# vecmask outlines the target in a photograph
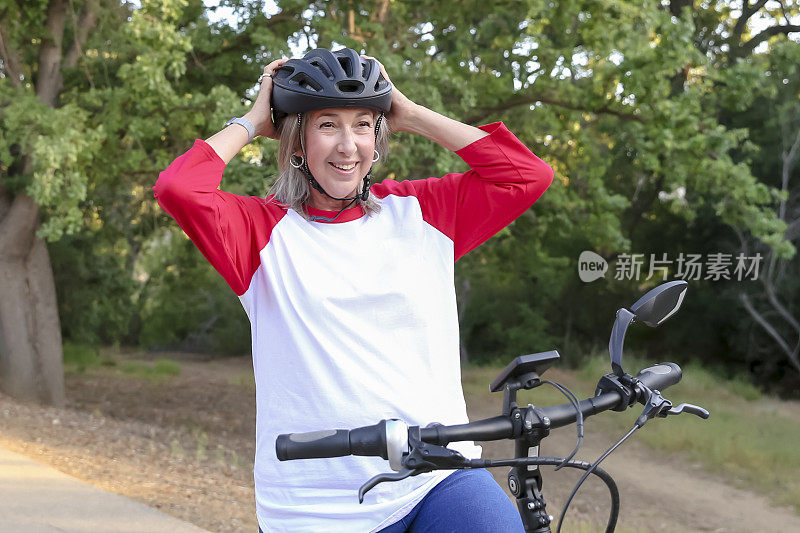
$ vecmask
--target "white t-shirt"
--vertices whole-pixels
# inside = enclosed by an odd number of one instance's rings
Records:
[[[470,171],[427,180],[383,181],[370,190],[381,203],[381,213],[366,217],[359,206],[345,211],[333,223],[309,221],[270,198],[244,197],[217,190],[225,164],[202,139],[161,173],[154,189],[159,204],[174,218],[236,292],[250,320],[257,406],[255,480],[258,521],[263,532],[377,531],[399,520],[450,472],[434,472],[376,486],[358,504],[357,489],[374,475],[391,471],[385,459],[359,456],[278,462],[274,444],[279,434],[367,426],[392,417],[423,427],[434,421],[448,425],[468,422],[460,378],[459,337],[453,277],[455,261],[515,219],[539,198],[552,181],[552,171],[499,122],[482,128],[491,134],[456,152],[472,167]],[[467,457],[479,458],[481,448],[470,442],[449,445]],[[332,217],[337,213],[310,209],[310,214]]]

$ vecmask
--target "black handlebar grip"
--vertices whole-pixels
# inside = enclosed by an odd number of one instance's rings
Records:
[[[368,456],[378,456],[384,459],[388,459],[387,444],[386,420],[383,420],[376,425],[352,429],[349,436],[352,455]]]
[[[296,459],[335,457],[350,455],[350,447],[349,430],[327,430],[304,433],[283,434],[278,436],[276,443],[276,454],[280,461]]]
[[[644,369],[637,374],[636,378],[649,388],[652,389],[662,390],[679,382],[682,377],[682,372],[680,368],[677,364],[664,362]]]
[[[278,436],[276,443],[276,455],[280,461],[299,459],[340,457],[349,455],[372,456],[379,456],[384,459],[388,459],[387,450],[386,421],[383,420],[377,424],[350,430],[327,430],[304,433],[283,434]]]

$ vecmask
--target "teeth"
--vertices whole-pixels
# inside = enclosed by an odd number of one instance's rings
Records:
[[[344,165],[339,165],[332,163],[330,163],[334,166],[342,170],[350,170],[355,167],[356,163]]]

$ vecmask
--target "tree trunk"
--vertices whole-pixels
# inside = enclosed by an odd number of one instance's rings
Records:
[[[39,224],[39,206],[24,192],[13,193],[6,191],[0,179],[0,390],[16,398],[37,401],[59,406],[65,403],[62,344],[54,281],[48,250],[44,241],[35,235]],[[67,8],[65,0],[49,0],[47,7],[46,30],[42,36],[39,48],[35,90],[41,102],[51,107],[56,107],[63,83],[62,69],[62,44]],[[97,0],[91,0],[85,5],[80,26],[74,29],[76,53],[68,53],[67,62],[72,63],[77,57],[90,28],[94,25]],[[17,57],[18,51],[12,50],[3,38],[1,50],[4,63],[8,63],[7,59]],[[33,166],[29,156],[24,158],[23,175],[31,174]]]
[[[0,185],[0,390],[18,399],[33,400],[58,406],[65,404],[62,343],[54,283],[48,250],[44,241],[35,235],[38,224],[38,207],[28,195],[20,193],[13,197]],[[32,165],[26,161],[26,171]]]

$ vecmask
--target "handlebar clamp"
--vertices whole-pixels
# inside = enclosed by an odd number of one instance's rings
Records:
[[[522,417],[522,432],[530,438],[540,440],[548,436],[550,432],[550,420],[541,409],[532,405],[528,405]]]
[[[421,439],[419,426],[411,426],[408,430],[408,443],[411,451],[403,457],[403,466],[408,469],[419,473],[431,471],[435,469],[455,469],[469,467],[470,461],[458,452],[449,448],[424,442]]]
[[[622,398],[618,405],[612,409],[613,411],[622,412],[635,403],[636,399],[635,382],[636,378],[634,378],[628,374],[625,374],[621,377],[615,374],[611,373],[603,376],[599,381],[595,392],[595,396],[610,392],[617,392]]]

